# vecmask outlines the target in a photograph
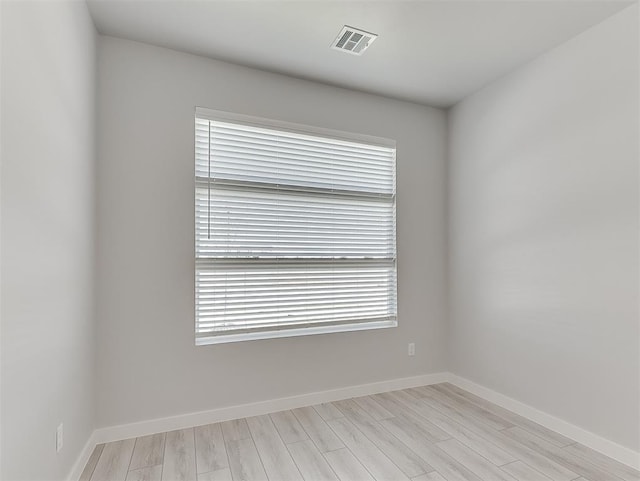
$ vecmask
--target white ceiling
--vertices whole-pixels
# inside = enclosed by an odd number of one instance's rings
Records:
[[[437,1],[326,1],[155,0],[87,0],[98,31],[103,34],[126,38],[303,78],[437,106],[450,106],[487,83],[605,19],[631,3],[627,1],[604,0],[472,1],[443,0]],[[376,33],[380,36],[361,57],[330,49],[329,46],[344,24]]]

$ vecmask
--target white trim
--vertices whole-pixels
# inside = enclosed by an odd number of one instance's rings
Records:
[[[546,413],[526,404],[454,374],[449,373],[449,382],[461,388],[485,399],[503,408],[507,409],[558,433],[570,438],[588,447],[635,469],[640,470],[640,454],[630,449],[568,422]]]
[[[96,431],[93,431],[82,450],[79,456],[74,464],[71,469],[69,474],[66,479],[69,481],[78,481],[87,463],[97,444],[99,444],[96,440]]]
[[[325,391],[310,393],[234,406],[225,407],[207,411],[198,412],[97,429],[94,433],[95,443],[103,443],[207,424],[270,413],[361,396],[444,382],[447,380],[447,372],[430,374],[384,381],[341,388]]]
[[[396,379],[317,392],[198,412],[97,429],[91,435],[69,475],[68,481],[77,481],[93,450],[97,444],[115,441],[228,420],[260,415],[322,403],[419,386],[448,382],[479,396],[504,408],[510,410],[633,468],[640,469],[640,454],[632,450],[558,418],[543,412],[533,407],[454,374],[446,372],[436,373]]]
[[[268,128],[294,133],[330,138],[338,141],[353,142],[372,145],[377,147],[396,148],[396,141],[391,139],[363,134],[343,131],[277,120],[266,118],[209,109],[202,107],[195,107],[195,116],[205,120],[235,123],[257,127]]]
[[[340,324],[312,327],[305,327],[293,329],[285,329],[266,331],[251,332],[232,334],[223,334],[211,336],[196,337],[195,344],[198,346],[225,343],[277,338],[292,337],[321,334],[345,332],[391,328],[397,327],[398,323],[396,319],[386,321],[366,322],[347,324]]]

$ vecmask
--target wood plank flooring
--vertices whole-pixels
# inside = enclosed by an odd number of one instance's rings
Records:
[[[438,481],[640,481],[640,472],[630,468],[527,419],[448,383],[443,383],[330,403],[115,442],[97,446],[80,477],[82,481]]]

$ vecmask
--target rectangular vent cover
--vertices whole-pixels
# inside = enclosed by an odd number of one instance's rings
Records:
[[[332,44],[331,48],[356,55],[362,55],[365,51],[377,37],[377,35],[372,33],[361,30],[345,25]]]

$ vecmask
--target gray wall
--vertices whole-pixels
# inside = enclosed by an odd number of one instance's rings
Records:
[[[461,102],[450,113],[450,307],[450,367],[455,373],[633,449],[639,450],[639,416],[640,342],[638,302],[638,199],[638,8],[634,5]]]
[[[94,356],[93,277],[95,230],[95,153],[94,136],[96,64],[96,34],[84,2],[2,2],[1,143],[2,172],[1,187],[1,310],[2,326],[0,363],[2,462],[0,478],[6,480],[29,479],[50,480],[65,479],[94,428]],[[59,422],[64,422],[64,448],[57,455],[55,448],[55,431]]]
[[[134,42],[102,36],[99,49],[98,129],[99,133],[98,212],[99,230],[98,281],[99,301],[98,426],[106,426],[384,380],[443,371],[445,358],[445,270],[444,171],[446,115],[440,110],[259,71]],[[321,335],[195,347],[194,342],[194,106],[203,107],[397,139],[399,327],[394,329]],[[407,342],[416,342],[416,357],[407,357]]]

